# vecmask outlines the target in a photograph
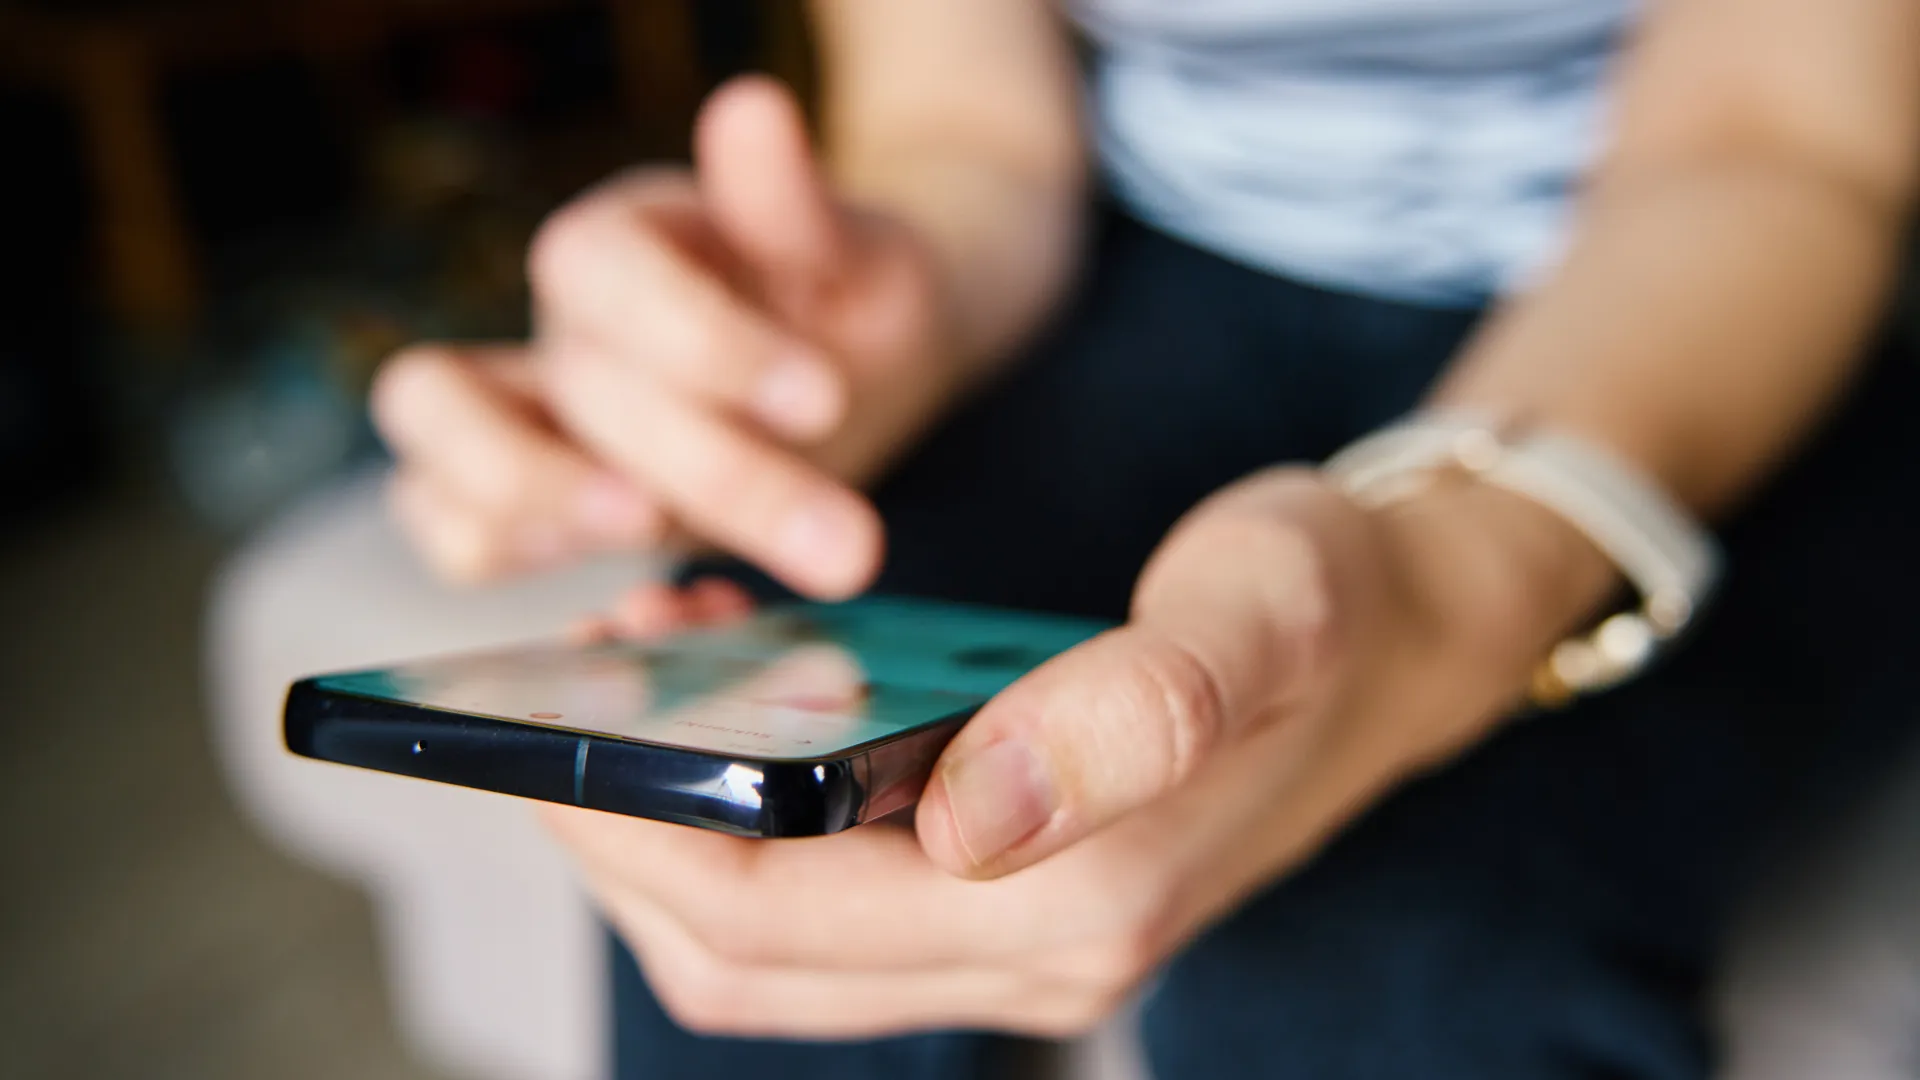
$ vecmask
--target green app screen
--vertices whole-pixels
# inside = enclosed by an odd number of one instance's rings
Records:
[[[794,605],[769,609],[736,627],[642,643],[620,642],[586,646],[538,646],[426,661],[389,669],[328,676],[317,681],[329,690],[507,720],[597,733],[686,748],[756,757],[802,759],[831,755],[975,709],[1035,666],[1102,631],[1104,624],[1069,618],[903,599],[867,599],[836,605]]]

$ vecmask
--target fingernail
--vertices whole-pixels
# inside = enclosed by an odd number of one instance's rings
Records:
[[[788,521],[781,536],[780,550],[788,562],[812,578],[840,579],[851,574],[850,560],[862,544],[862,526],[854,514],[842,507],[816,504],[802,509]]]
[[[761,419],[778,430],[795,436],[808,437],[824,433],[839,419],[841,396],[839,382],[823,361],[805,351],[795,351],[778,358],[763,376],[756,391],[753,406]]]
[[[578,508],[582,524],[596,536],[610,541],[631,541],[637,539],[647,526],[651,509],[621,481],[610,478],[602,478],[591,482],[581,495]]]
[[[949,765],[942,773],[948,801],[961,844],[975,866],[982,866],[1044,826],[1056,811],[1056,795],[1038,757],[1020,740],[1006,740]]]

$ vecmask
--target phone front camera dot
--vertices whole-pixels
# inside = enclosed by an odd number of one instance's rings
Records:
[[[427,741],[420,740],[413,743],[411,750],[416,755],[424,753],[427,749]]]

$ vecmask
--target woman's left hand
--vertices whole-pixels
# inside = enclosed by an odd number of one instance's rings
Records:
[[[1259,887],[1283,874],[1393,784],[1479,739],[1516,700],[1534,660],[1610,586],[1607,564],[1576,533],[1536,506],[1490,488],[1442,485],[1390,511],[1362,511],[1307,470],[1283,469],[1255,476],[1205,501],[1170,534],[1139,580],[1130,621],[1039,668],[988,704],[949,746],[917,810],[917,835],[886,822],[823,838],[766,842],[564,807],[544,811],[668,1010],[684,1027],[710,1034],[851,1039],[935,1028],[986,1028],[1054,1036],[1084,1032],[1115,1010],[1172,952]],[[656,597],[654,622],[673,615]]]

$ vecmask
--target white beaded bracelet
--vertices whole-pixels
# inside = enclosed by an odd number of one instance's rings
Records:
[[[1331,458],[1323,468],[1344,492],[1365,506],[1385,506],[1423,490],[1442,474],[1450,471],[1513,492],[1554,512],[1593,542],[1640,594],[1640,606],[1605,617],[1589,633],[1558,643],[1536,669],[1530,694],[1536,703],[1549,706],[1619,684],[1643,669],[1663,645],[1681,633],[1706,600],[1720,572],[1720,550],[1707,532],[1665,494],[1597,448],[1568,436],[1533,432],[1512,437],[1488,419],[1464,413],[1424,413],[1356,441]]]

